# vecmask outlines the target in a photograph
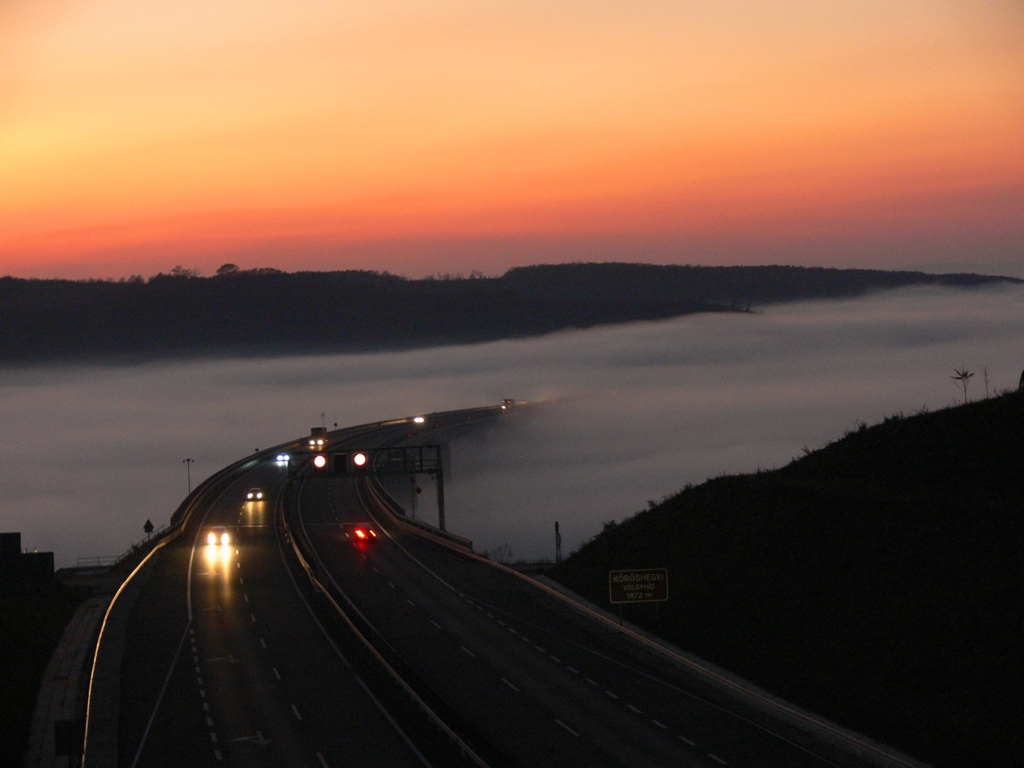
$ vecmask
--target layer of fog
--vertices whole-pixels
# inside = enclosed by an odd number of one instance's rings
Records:
[[[718,314],[552,335],[544,338],[389,354],[149,364],[135,367],[53,367],[0,371],[0,416],[5,439],[0,446],[0,531],[21,530],[26,547],[55,551],[58,566],[74,564],[78,557],[116,555],[142,536],[145,519],[164,525],[187,491],[186,458],[193,458],[191,484],[247,453],[295,438],[323,420],[343,426],[420,413],[496,403],[502,396],[542,403],[452,445],[452,471],[445,488],[449,529],[473,539],[479,551],[507,545],[517,558],[554,557],[553,524],[560,521],[565,554],[596,532],[605,520],[621,519],[683,486],[719,474],[781,466],[803,451],[833,440],[860,420],[873,424],[887,414],[948,406],[964,397],[951,378],[955,367],[973,370],[967,395],[976,400],[990,392],[1016,386],[1024,358],[1024,291],[1017,287],[968,291],[920,290],[887,293],[852,301],[792,304],[749,315]],[[418,515],[436,521],[433,489],[424,477]]]

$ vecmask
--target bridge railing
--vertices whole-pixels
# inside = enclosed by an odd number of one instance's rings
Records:
[[[453,544],[470,552],[473,552],[473,544],[471,540],[443,530],[423,521],[407,517],[405,511],[384,487],[379,478],[375,477],[361,478],[360,489],[369,495],[371,500],[379,511],[387,516],[389,521],[397,527],[415,531],[419,534],[431,538],[444,540],[447,544]]]
[[[155,530],[144,539],[134,543],[119,555],[109,556],[80,557],[76,559],[76,568],[83,569],[93,568],[97,569],[106,568],[114,568],[134,555],[145,550],[148,546],[156,544],[171,528],[172,524],[168,523]]]

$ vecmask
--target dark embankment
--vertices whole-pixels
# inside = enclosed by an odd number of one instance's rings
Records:
[[[140,277],[119,281],[73,281],[0,278],[0,364],[76,360],[225,355],[273,355],[384,350],[466,343],[538,335],[564,329],[641,320],[656,320],[695,312],[739,310],[779,301],[847,297],[878,290],[915,285],[974,286],[1011,279],[977,276],[785,267],[701,267],[618,264],[573,264],[516,268],[497,278],[411,280],[372,272],[285,273],[270,269],[243,271],[225,264],[215,277],[203,278],[181,268],[144,280]]]
[[[881,424],[863,428],[778,470],[718,478],[683,491],[621,523],[612,523],[550,574],[595,603],[608,607],[608,571],[617,568],[668,567],[671,600],[661,605],[627,606],[625,616],[655,633],[810,710],[940,767],[1021,765],[1020,691],[1024,690],[1024,396],[1014,393],[938,412],[888,418]]]
[[[86,594],[83,590],[66,587],[58,582],[53,591],[43,595],[0,595],[0,712],[0,765],[22,765],[21,757],[26,749],[41,678],[66,626]]]

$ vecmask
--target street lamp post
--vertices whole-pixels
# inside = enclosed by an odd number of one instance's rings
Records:
[[[190,467],[193,462],[195,461],[191,458],[187,458],[182,461],[186,464],[187,471],[188,485],[188,489],[189,495],[191,492]]]

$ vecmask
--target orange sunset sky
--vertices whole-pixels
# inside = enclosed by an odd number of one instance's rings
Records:
[[[286,269],[373,269],[415,275],[476,270],[495,275],[516,264],[584,260],[717,264],[781,263],[879,267],[1024,262],[1024,4],[1019,0],[629,0],[376,0],[372,2],[288,0],[0,0],[0,274],[39,277],[117,277],[166,271],[179,264],[211,275],[223,262]]]

